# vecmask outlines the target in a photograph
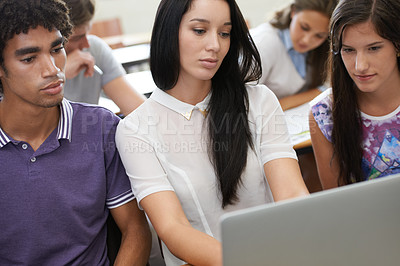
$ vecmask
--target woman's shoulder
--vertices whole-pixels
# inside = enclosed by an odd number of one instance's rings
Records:
[[[261,109],[258,111],[263,112],[265,112],[264,108],[271,108],[271,111],[277,107],[278,105],[279,107],[279,102],[276,96],[266,85],[262,84],[246,84],[246,87],[249,101],[250,109],[255,110]]]
[[[315,108],[318,106],[322,104],[328,105],[330,109],[331,108],[332,102],[332,90],[333,89],[329,88],[327,89],[317,96],[312,100],[311,100],[309,104],[311,108]]]
[[[327,138],[327,140],[331,142],[332,136],[333,121],[332,114],[332,94],[331,89],[327,89],[315,98],[310,102],[311,112],[318,126],[321,130],[322,134]]]
[[[326,90],[316,97],[309,103],[311,111],[316,121],[323,120],[325,124],[326,123],[331,120],[332,108],[332,93],[331,88]]]
[[[249,31],[252,37],[267,36],[271,35],[280,37],[278,35],[278,29],[274,27],[268,22],[264,22],[255,27],[250,29]]]
[[[278,33],[278,29],[274,28],[269,22],[266,22],[261,24],[254,28],[250,29],[250,34],[254,42],[259,45],[261,43],[267,43],[271,46],[275,43],[279,43],[280,39]]]
[[[265,85],[260,83],[258,84],[248,83],[245,85],[249,96],[249,100],[250,98],[254,98],[256,99],[262,97],[276,97],[274,93]]]
[[[267,78],[267,76],[271,69],[277,67],[277,65],[281,65],[281,61],[286,63],[287,59],[282,59],[288,57],[287,51],[280,37],[279,36],[278,29],[273,27],[268,21],[250,30],[251,36],[257,48],[261,58],[263,71],[263,75],[262,79],[264,83]],[[281,72],[281,70],[278,71]]]
[[[140,127],[146,125],[149,119],[152,119],[149,117],[154,117],[158,115],[154,112],[153,107],[154,101],[150,100],[152,99],[147,99],[139,106],[128,115],[120,121],[119,125],[117,126],[122,130],[135,130],[135,133],[139,131]]]

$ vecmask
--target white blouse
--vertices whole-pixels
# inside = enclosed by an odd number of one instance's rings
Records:
[[[219,219],[223,213],[266,203],[273,202],[273,197],[265,177],[263,165],[269,161],[279,158],[297,158],[292,146],[289,136],[284,115],[276,97],[270,90],[263,85],[247,85],[249,100],[249,111],[248,118],[255,150],[249,149],[247,165],[242,176],[243,184],[238,189],[238,194],[240,201],[223,209],[221,205],[221,198],[215,173],[207,152],[207,121],[209,117],[205,116],[211,93],[202,101],[194,106],[180,101],[159,89],[155,90],[147,101],[120,122],[117,129],[116,142],[134,193],[139,203],[145,197],[153,193],[161,191],[175,191],[176,194],[189,221],[193,227],[220,240]],[[183,265],[163,246],[163,251],[167,265]],[[219,149],[225,149],[224,145],[213,147]],[[218,125],[215,125],[218,130],[225,130]]]
[[[268,21],[256,27],[251,29],[250,33],[257,48],[260,54],[262,65],[262,76],[259,81],[261,84],[265,84],[269,88],[280,98],[295,94],[299,92],[305,84],[305,80],[300,75],[296,69],[296,67],[290,57],[286,47],[279,36],[278,29],[273,27]]]

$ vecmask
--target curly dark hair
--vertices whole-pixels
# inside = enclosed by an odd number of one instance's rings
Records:
[[[27,33],[31,29],[37,28],[37,26],[42,26],[50,31],[54,29],[59,30],[64,37],[68,38],[71,33],[72,27],[70,21],[66,4],[61,0],[26,0],[22,1],[10,0],[0,0],[0,67],[4,68],[4,63],[3,52],[7,42],[16,35],[22,33]],[[3,88],[0,80],[0,92],[2,92]]]

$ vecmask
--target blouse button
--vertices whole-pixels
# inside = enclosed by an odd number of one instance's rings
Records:
[[[28,147],[29,146],[25,143],[23,144],[22,145],[22,149],[26,150]]]
[[[33,163],[36,162],[36,157],[31,157],[30,161]]]

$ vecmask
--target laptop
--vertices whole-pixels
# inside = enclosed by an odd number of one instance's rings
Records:
[[[249,208],[224,214],[220,221],[224,266],[270,265],[275,266],[365,266],[400,265],[400,175],[395,175],[378,179],[314,193],[306,197]]]

